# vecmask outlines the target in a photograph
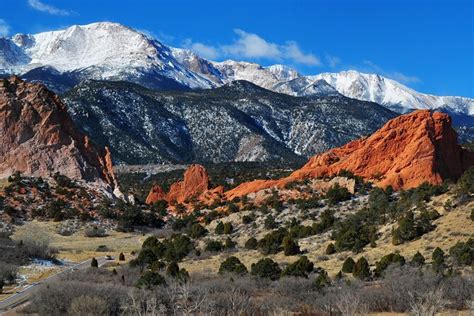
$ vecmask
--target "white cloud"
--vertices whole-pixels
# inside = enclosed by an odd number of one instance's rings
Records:
[[[183,47],[192,51],[199,55],[201,57],[208,59],[213,60],[217,59],[220,55],[219,48],[209,45],[204,44],[199,42],[194,42],[190,39],[187,39],[183,41]]]
[[[293,61],[297,63],[303,64],[311,66],[321,66],[321,62],[319,58],[314,55],[310,53],[307,54],[302,52],[296,42],[290,41],[284,46],[283,45],[283,50],[285,58],[286,58]]]
[[[360,70],[368,72],[374,72],[381,75],[394,80],[405,84],[414,83],[419,83],[423,81],[419,78],[415,76],[406,75],[400,72],[394,71],[386,71],[381,67],[369,60],[365,60],[363,61],[364,67]]]
[[[36,10],[54,15],[58,15],[65,16],[72,14],[69,11],[52,6],[44,3],[39,0],[28,0],[28,2],[29,6]]]
[[[10,27],[6,21],[2,19],[0,19],[0,37],[4,37],[8,36]]]
[[[246,32],[240,29],[235,29],[234,31],[238,37],[232,43],[223,45],[215,46],[205,44],[198,42],[194,42],[190,39],[186,40],[184,46],[192,50],[203,57],[211,59],[225,58],[248,59],[266,59],[280,62],[283,61],[314,66],[320,66],[321,62],[319,58],[313,54],[303,52],[295,41],[289,41],[283,44],[279,44],[268,41],[256,34]]]
[[[269,42],[259,36],[255,34],[248,33],[240,29],[235,29],[234,31],[239,37],[235,42],[229,45],[225,45],[221,47],[222,51],[227,55],[232,56],[238,56],[248,58],[259,58],[276,59],[280,59],[282,54],[280,49],[277,44]]]
[[[334,68],[339,64],[341,63],[341,59],[338,57],[327,54],[325,57],[326,62],[330,68]]]

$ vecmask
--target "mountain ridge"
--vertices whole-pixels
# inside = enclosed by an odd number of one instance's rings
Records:
[[[376,102],[400,113],[404,113],[414,109],[442,109],[467,115],[474,115],[474,99],[454,96],[436,96],[418,92],[395,81],[376,74],[367,74],[351,71],[304,76],[293,69],[283,65],[275,65],[266,67],[253,63],[229,60],[220,62],[209,61],[186,49],[170,47],[131,28],[117,23],[107,22],[99,22],[81,26],[75,25],[63,30],[33,34],[18,34],[10,38],[2,38],[0,42],[0,72],[9,73],[13,72],[28,76],[29,71],[42,67],[53,69],[76,83],[84,79],[111,80],[123,80],[132,81],[154,89],[207,89],[216,87],[235,80],[247,80],[268,89],[293,95],[309,95],[319,92],[288,86],[284,89],[279,89],[283,84],[298,78],[306,78],[308,85],[322,79],[343,95],[361,100]],[[60,86],[56,84],[64,93],[71,85]],[[37,76],[32,79],[41,80],[41,76]],[[386,89],[376,89],[384,85]]]

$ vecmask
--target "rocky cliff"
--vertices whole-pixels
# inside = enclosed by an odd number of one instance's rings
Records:
[[[457,180],[465,170],[474,165],[474,154],[461,147],[457,141],[457,135],[452,127],[450,118],[447,114],[425,110],[420,110],[393,119],[388,122],[371,136],[350,142],[343,146],[312,157],[302,168],[296,171],[286,178],[272,181],[258,180],[245,183],[226,193],[227,199],[245,195],[275,186],[281,187],[290,182],[307,178],[317,178],[336,175],[343,170],[349,171],[368,180],[381,187],[391,186],[395,189],[407,189],[416,187],[425,182],[433,184],[438,184],[447,179]]]
[[[25,82],[14,76],[0,81],[0,177],[7,177],[14,171],[19,171],[27,175],[47,177],[58,172],[71,178],[104,184],[112,189],[117,188],[117,181],[112,169],[112,160],[108,148],[98,148],[92,144],[88,136],[81,133],[77,130],[64,105],[58,96],[48,90],[41,84]]]

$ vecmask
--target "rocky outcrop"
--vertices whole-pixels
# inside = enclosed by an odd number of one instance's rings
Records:
[[[451,119],[447,114],[420,110],[393,119],[388,122],[379,130],[369,137],[350,142],[344,146],[327,151],[310,159],[307,164],[286,178],[271,181],[259,180],[245,183],[225,193],[227,198],[233,198],[275,186],[282,187],[287,183],[307,178],[317,178],[334,176],[343,170],[348,170],[381,187],[391,186],[396,190],[416,187],[425,182],[433,184],[440,184],[443,180],[459,178],[465,170],[474,165],[474,154],[461,147],[457,142],[457,135],[451,124]]]
[[[165,200],[172,205],[180,203],[188,203],[194,200],[200,200],[200,197],[205,195],[206,200],[218,194],[223,192],[223,188],[216,188],[212,190],[209,190],[209,177],[206,169],[202,165],[194,164],[188,167],[184,173],[184,180],[176,182],[171,185],[168,193],[164,192],[161,187],[157,185],[153,186],[148,195],[146,201],[147,204],[153,204],[160,200]]]
[[[186,202],[199,197],[203,193],[208,190],[209,182],[209,177],[207,172],[205,168],[201,165],[193,164],[184,172],[184,181],[179,181],[171,185],[168,195],[168,201],[171,203],[175,202],[180,203]]]
[[[167,193],[163,190],[161,186],[155,184],[151,189],[146,199],[146,204],[152,205],[158,202],[159,201],[163,201],[163,200],[167,201],[168,197],[167,198]]]
[[[7,177],[14,171],[19,171],[26,175],[48,177],[57,172],[74,179],[100,183],[114,189],[118,187],[117,181],[112,168],[112,160],[108,148],[98,148],[94,146],[88,137],[77,130],[64,105],[58,96],[48,90],[41,84],[25,82],[14,76],[0,81],[0,177]]]

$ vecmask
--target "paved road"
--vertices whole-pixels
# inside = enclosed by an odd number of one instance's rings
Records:
[[[0,301],[0,316],[4,312],[17,306],[29,300],[32,294],[38,289],[40,284],[51,281],[58,280],[60,276],[66,273],[73,272],[78,270],[82,270],[86,269],[90,267],[91,259],[89,259],[82,262],[72,266],[53,275],[52,275],[45,279],[35,283],[29,285],[20,292],[13,295],[4,300]],[[108,261],[103,257],[96,258],[100,267]]]

